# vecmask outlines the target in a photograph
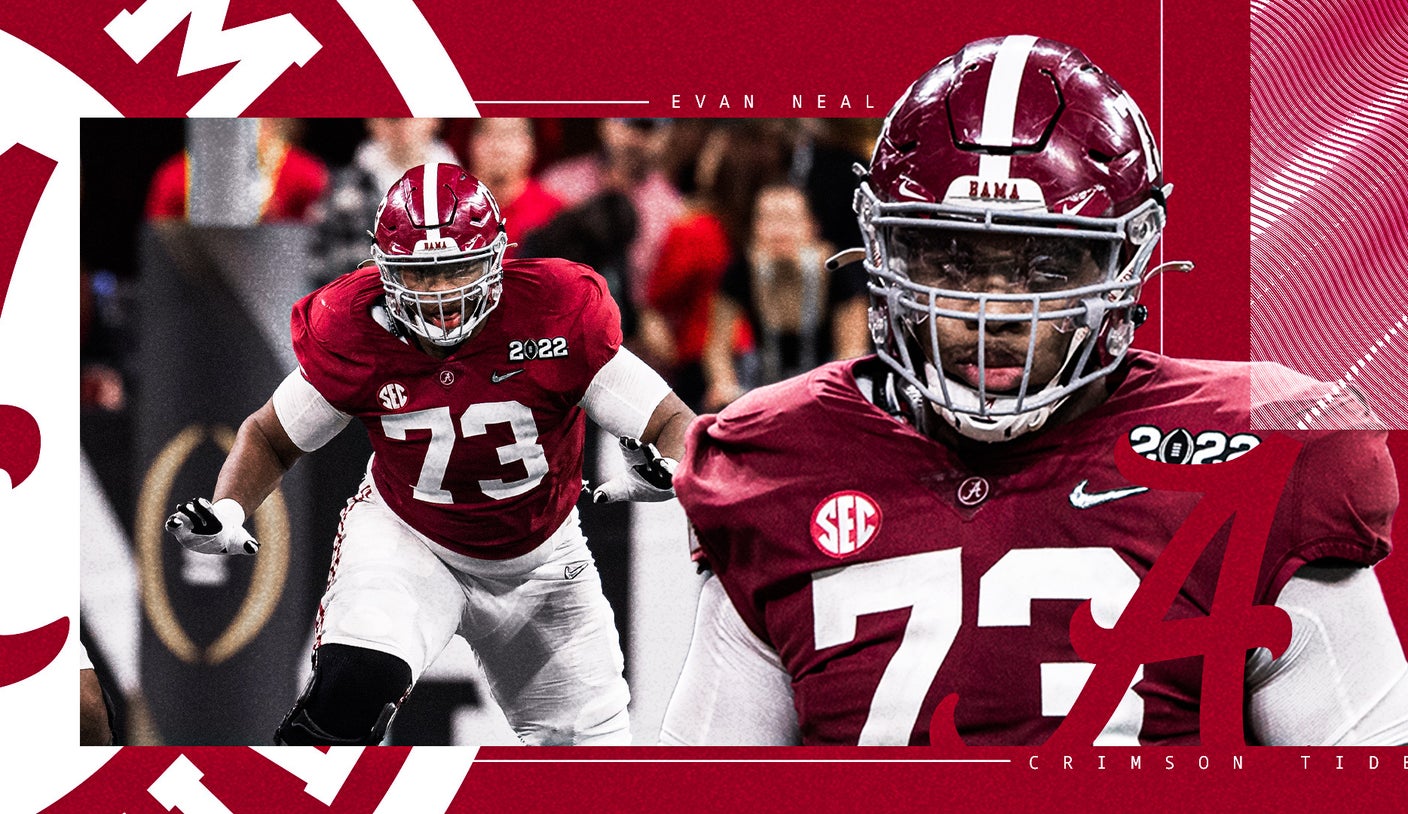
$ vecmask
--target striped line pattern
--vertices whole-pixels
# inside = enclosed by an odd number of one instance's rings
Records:
[[[1386,426],[1408,429],[1408,340],[1403,327],[1408,304],[1408,0],[1346,0],[1326,15],[1319,0],[1253,0],[1251,7],[1251,354],[1253,361],[1274,361],[1334,385],[1335,394],[1351,385],[1366,396]],[[1295,428],[1306,414],[1273,397],[1252,412],[1254,428]],[[1263,366],[1253,391],[1276,391],[1275,374]]]

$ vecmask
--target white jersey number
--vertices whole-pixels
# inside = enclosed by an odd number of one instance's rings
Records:
[[[852,642],[859,616],[909,608],[910,614],[901,643],[882,674],[859,738],[859,745],[907,745],[924,700],[961,626],[963,600],[960,549],[946,549],[830,569],[813,573],[812,594],[815,647],[819,650]],[[1112,548],[1048,548],[1011,550],[979,579],[978,626],[1030,626],[1033,599],[1091,599],[1094,621],[1111,628],[1139,586],[1139,578]],[[1063,716],[1069,712],[1094,667],[1082,661],[1040,664],[1042,715]],[[1122,700],[1093,745],[1137,745],[1143,718],[1143,699],[1131,689],[1144,675],[1140,666]]]
[[[512,429],[514,442],[497,448],[500,463],[506,465],[522,460],[526,470],[525,477],[515,480],[492,479],[479,481],[479,488],[490,498],[501,500],[523,494],[539,485],[548,471],[544,448],[538,442],[538,431],[531,410],[515,400],[471,405],[460,417],[459,431],[466,439],[485,434],[489,425],[507,423]],[[455,502],[449,491],[442,487],[454,444],[457,439],[455,423],[447,406],[382,416],[382,427],[388,438],[406,440],[408,430],[430,430],[430,441],[413,494],[416,499],[431,503],[448,504]]]

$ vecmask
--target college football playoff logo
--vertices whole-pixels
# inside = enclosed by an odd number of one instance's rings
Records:
[[[1128,435],[1133,451],[1150,459],[1164,463],[1185,464],[1219,463],[1234,460],[1259,445],[1262,439],[1251,433],[1228,434],[1217,430],[1206,430],[1195,435],[1182,426],[1168,431],[1152,425],[1141,425],[1132,429]]]
[[[565,337],[560,336],[551,338],[518,340],[511,340],[508,344],[508,360],[512,362],[530,361],[536,359],[563,358],[568,355],[567,341]]]

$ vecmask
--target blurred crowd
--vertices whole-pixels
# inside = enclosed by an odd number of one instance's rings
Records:
[[[304,272],[309,290],[358,267],[369,257],[369,229],[384,193],[406,168],[430,161],[459,162],[488,184],[502,207],[511,242],[509,257],[563,257],[590,265],[605,277],[621,307],[628,346],[659,370],[695,411],[716,411],[751,388],[786,378],[825,362],[868,352],[865,278],[857,266],[829,272],[824,261],[835,252],[861,242],[850,206],[856,178],[851,167],[867,155],[878,123],[870,120],[790,120],[644,119],[566,120],[493,119],[461,120],[368,118],[364,120],[259,120],[260,222],[309,224],[311,264]],[[82,399],[85,413],[122,410],[126,401],[122,354],[130,338],[130,289],[135,272],[84,261],[82,292]],[[180,151],[161,162],[148,182],[143,219],[150,221],[184,220],[189,208],[189,157]]]

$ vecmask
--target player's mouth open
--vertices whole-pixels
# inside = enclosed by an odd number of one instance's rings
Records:
[[[438,313],[430,314],[423,314],[426,321],[438,328],[445,330],[456,328],[462,323],[462,312],[455,312],[442,315]]]

